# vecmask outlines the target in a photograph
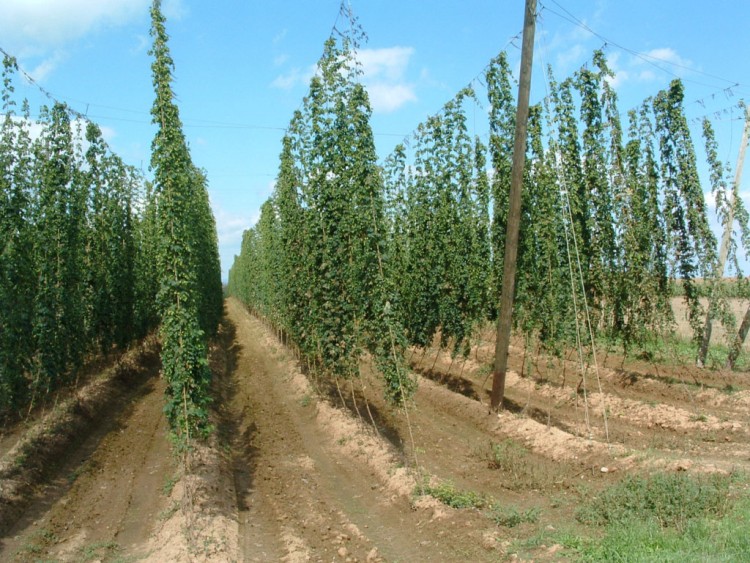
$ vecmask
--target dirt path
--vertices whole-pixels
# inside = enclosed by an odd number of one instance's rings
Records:
[[[657,467],[682,466],[685,459],[696,469],[729,471],[746,468],[750,455],[750,419],[747,408],[750,403],[750,391],[737,389],[743,377],[731,373],[719,374],[704,370],[687,378],[678,368],[662,367],[662,375],[655,376],[644,363],[639,370],[604,367],[600,369],[601,392],[593,374],[589,374],[588,393],[582,394],[580,383],[573,370],[566,383],[559,370],[549,369],[532,377],[519,377],[517,372],[509,372],[506,384],[506,413],[501,415],[508,436],[525,442],[554,461],[589,458],[592,463],[629,467],[642,461]],[[457,360],[452,367],[449,355],[443,352],[435,361],[435,351],[431,349],[426,361],[413,361],[415,370],[443,387],[474,400],[487,402],[491,383],[477,361],[469,361],[466,368]],[[462,401],[448,398],[441,410],[460,414]],[[434,391],[423,394],[425,403],[434,402],[442,394]],[[522,358],[516,352],[510,363],[520,372]],[[735,390],[730,392],[716,381],[732,380]],[[604,454],[592,457],[580,455],[581,449]],[[606,424],[602,414],[608,412]]]
[[[122,555],[146,555],[141,550],[151,534],[153,525],[167,506],[167,495],[160,494],[176,470],[166,434],[166,423],[162,414],[164,386],[162,379],[153,378],[141,386],[131,398],[123,412],[90,437],[68,461],[53,481],[47,486],[41,500],[30,507],[2,544],[2,560],[25,561],[38,559],[72,561],[104,560]]]
[[[497,560],[497,554],[482,546],[482,531],[492,527],[486,519],[474,512],[445,510],[431,502],[415,509],[411,493],[414,482],[402,466],[402,455],[355,417],[317,397],[290,357],[257,320],[249,316],[238,302],[228,301],[229,318],[235,326],[234,349],[236,361],[229,380],[224,382],[224,395],[229,399],[223,418],[228,422],[223,433],[232,438],[233,463],[239,513],[241,551],[246,561],[414,561]]]

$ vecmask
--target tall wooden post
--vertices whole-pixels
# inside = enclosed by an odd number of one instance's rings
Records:
[[[736,198],[739,193],[743,170],[745,155],[746,150],[750,136],[750,105],[746,106],[745,121],[745,126],[743,132],[743,136],[739,151],[733,187],[733,198]],[[750,305],[746,312],[737,335],[736,336],[729,353],[727,364],[728,368],[733,369],[735,363],[738,358],[745,340],[750,329]],[[722,249],[724,244],[724,238],[722,241]],[[725,239],[728,234],[725,232]]]
[[[491,410],[496,411],[501,407],[504,394],[515,285],[516,267],[520,220],[522,183],[525,161],[528,113],[535,27],[536,0],[526,0],[522,46],[519,88],[516,119],[516,129],[511,176],[511,182],[504,257],[503,281],[499,311],[491,403]]]
[[[736,199],[739,193],[746,150],[750,133],[750,106],[745,107],[745,124],[742,139],[740,146],[732,191],[729,202],[729,206],[720,247],[718,262],[715,275],[717,282],[720,282],[724,275],[726,261],[728,256],[733,227]],[[701,345],[699,351],[697,362],[698,367],[704,367],[711,338],[715,296],[712,296],[708,306]],[[747,323],[743,322],[746,331],[742,337],[743,342],[748,329]],[[730,352],[730,365],[734,362]],[[743,334],[741,329],[739,334]]]

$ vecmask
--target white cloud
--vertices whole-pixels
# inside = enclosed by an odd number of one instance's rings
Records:
[[[0,5],[0,35],[13,42],[17,40],[26,40],[43,47],[58,46],[102,27],[124,25],[148,13],[149,0],[67,0],[63,2],[59,0],[4,0]],[[170,5],[180,4],[173,0]]]
[[[28,73],[34,81],[39,82],[43,81],[58,65],[65,60],[66,56],[62,50],[55,50],[55,52],[32,69],[28,71]]]
[[[65,57],[65,45],[88,34],[111,28],[129,24],[140,19],[148,19],[150,0],[3,0],[0,3],[0,36],[3,41],[3,46],[21,59],[41,59],[29,73],[35,80],[43,81]],[[162,10],[168,19],[179,19],[187,13],[182,0],[164,0]],[[141,36],[135,49],[142,49],[147,45],[148,39]]]
[[[111,143],[113,139],[117,136],[116,130],[110,127],[99,125],[103,139],[109,144]]]
[[[373,111],[377,113],[391,113],[409,102],[417,100],[414,85],[406,81],[406,73],[409,63],[414,51],[412,47],[395,46],[386,48],[374,49],[364,49],[357,52],[356,56],[362,68],[363,74],[363,81],[368,91]]]
[[[651,81],[656,79],[656,75],[654,71],[650,70],[644,70],[640,72],[639,72],[637,76],[640,81]]]
[[[290,57],[286,54],[282,54],[275,56],[273,62],[274,66],[280,66],[284,64],[289,58]]]
[[[610,86],[615,89],[625,82],[631,79],[631,74],[628,70],[620,69],[620,52],[616,52],[609,54],[608,52],[607,64],[614,76],[610,77],[606,79]]]
[[[413,86],[409,85],[401,84],[390,85],[381,83],[375,83],[367,87],[372,107],[374,112],[389,113],[398,109],[406,103],[417,99]]]
[[[379,79],[383,79],[391,81],[396,81],[401,80],[408,65],[410,59],[414,52],[413,47],[403,47],[398,46],[394,47],[377,49],[364,49],[357,52],[356,56],[361,64],[365,77],[372,80]]]
[[[241,243],[243,232],[248,229],[256,223],[259,217],[259,212],[244,214],[235,213],[227,210],[217,203],[212,198],[211,205],[216,223],[219,246],[231,246]]]
[[[183,0],[163,0],[162,11],[165,17],[170,20],[176,20],[184,18],[189,12],[188,7],[184,4]],[[148,2],[149,7],[152,2]]]
[[[372,107],[374,112],[387,113],[397,110],[405,104],[417,100],[415,86],[406,80],[406,72],[411,58],[414,52],[414,48],[397,46],[378,49],[365,49],[358,51],[355,55],[362,68],[362,80],[368,91]],[[295,67],[283,74],[278,75],[271,83],[272,87],[284,90],[289,90],[299,85],[307,86],[317,71],[317,65],[312,65],[306,68]],[[274,59],[274,64],[282,64],[286,61],[286,57],[282,55]]]
[[[682,75],[694,66],[693,62],[679,55],[674,49],[667,47],[653,49],[640,55],[634,55],[630,56],[625,68],[620,69],[618,64],[619,60],[619,53],[615,53],[609,56],[609,64],[616,74],[615,79],[610,82],[614,87],[618,87],[627,82],[654,82],[661,76],[656,72],[658,67],[666,68],[677,75]]]
[[[150,38],[146,35],[141,35],[136,36],[136,44],[133,48],[131,52],[134,53],[138,53],[146,51],[150,47],[151,43]]]
[[[674,49],[667,47],[663,48],[657,48],[647,52],[644,54],[647,59],[652,60],[657,63],[663,62],[690,68],[694,65],[691,61],[680,56]],[[636,64],[647,64],[641,59],[636,59]]]
[[[556,68],[569,68],[572,66],[576,66],[590,54],[589,50],[584,45],[579,43],[580,44],[574,44],[566,49],[559,52],[556,56]]]
[[[315,74],[316,70],[316,65],[312,65],[306,69],[296,67],[284,74],[277,76],[271,83],[272,87],[284,90],[288,90],[298,85],[308,85],[310,81]]]
[[[88,123],[85,119],[79,118],[73,118],[70,122],[73,143],[79,146],[82,153],[86,151],[90,147],[90,143],[85,138],[86,130]],[[23,124],[28,133],[31,140],[36,140],[41,138],[47,126],[32,119],[27,119],[16,114],[12,118],[16,123]],[[99,125],[102,139],[108,144],[117,136],[116,130],[110,127]],[[5,119],[5,114],[0,114],[0,122]]]
[[[286,36],[288,32],[287,28],[282,30],[273,38],[272,43],[275,45],[283,41]]]

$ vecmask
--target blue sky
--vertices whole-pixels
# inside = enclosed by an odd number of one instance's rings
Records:
[[[242,231],[256,222],[260,206],[272,192],[283,131],[307,90],[309,76],[334,25],[347,25],[338,17],[340,0],[227,1],[163,0],[176,68],[174,86],[194,162],[207,171],[212,204],[218,227],[224,277],[239,247]],[[538,23],[532,103],[546,95],[542,69],[549,63],[560,80],[588,61],[594,49],[603,48],[617,74],[615,81],[623,114],[678,76],[685,80],[687,118],[713,117],[718,135],[720,157],[734,166],[742,132],[741,112],[736,106],[741,98],[750,102],[750,52],[746,38],[750,3],[744,0],[707,2],[620,0],[539,0],[540,17]],[[20,64],[49,93],[100,124],[111,147],[129,163],[148,171],[149,151],[154,132],[149,113],[153,97],[150,72],[148,0],[3,0],[0,4],[0,47],[17,56]],[[520,37],[512,41],[522,28],[523,0],[351,0],[351,7],[370,39],[360,55],[374,110],[372,125],[381,158],[428,116],[437,112],[456,92],[479,76],[490,59],[506,46],[514,69],[520,61]],[[47,101],[35,86],[18,82],[18,94],[29,99],[33,111]],[[692,125],[699,159],[704,160],[698,123]],[[482,133],[483,120],[474,118],[476,133]]]

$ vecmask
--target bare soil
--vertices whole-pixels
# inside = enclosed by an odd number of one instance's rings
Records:
[[[43,426],[43,421],[15,431],[19,440],[5,439],[0,462],[0,494],[15,483],[11,468],[30,468],[27,491],[6,518],[0,559],[11,561],[441,561],[566,560],[564,549],[546,538],[560,530],[576,531],[575,511],[592,493],[628,474],[656,471],[725,472],[750,469],[750,395],[745,374],[632,362],[609,355],[582,377],[575,358],[554,362],[524,354],[520,344],[512,349],[504,412],[491,414],[488,405],[491,336],[484,336],[465,361],[433,348],[407,354],[419,385],[415,398],[405,409],[386,402],[382,385],[368,357],[361,361],[361,378],[326,382],[306,372],[266,326],[232,298],[210,359],[215,378],[214,434],[207,443],[196,444],[189,455],[174,456],[162,412],[164,387],[155,366],[104,402],[103,413],[75,426],[78,437],[56,452],[56,464],[41,463],[43,447],[28,450],[23,460],[13,453]],[[472,493],[482,507],[455,509],[422,492],[441,483],[456,493]],[[51,435],[70,435],[63,420]]]

